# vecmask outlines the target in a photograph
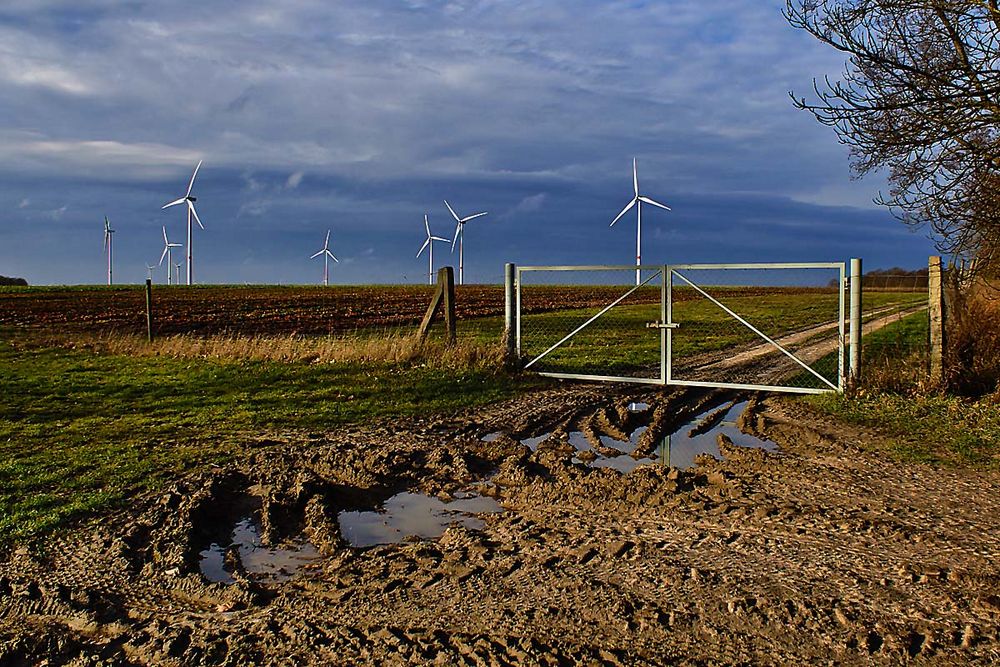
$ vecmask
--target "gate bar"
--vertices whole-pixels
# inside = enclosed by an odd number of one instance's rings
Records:
[[[641,283],[637,285],[600,311],[577,328],[524,366],[525,370],[567,341],[633,293],[650,282],[663,272],[659,270]]]
[[[748,322],[743,318],[710,295],[698,286],[689,280],[682,274],[672,268],[672,272],[686,282],[705,297],[714,303],[766,341],[772,345],[791,359],[796,363],[819,379],[835,391],[839,391],[837,386],[832,383],[809,366],[796,357],[779,344]]]

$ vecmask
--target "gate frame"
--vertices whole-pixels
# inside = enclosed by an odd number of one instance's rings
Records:
[[[847,382],[845,320],[847,300],[846,290],[850,287],[851,295],[860,294],[860,281],[847,280],[847,262],[792,262],[788,263],[743,263],[651,265],[556,265],[516,266],[515,293],[515,345],[517,356],[521,357],[522,283],[522,272],[597,271],[651,271],[659,273],[661,280],[660,321],[649,325],[660,330],[660,378],[645,378],[551,372],[537,372],[542,376],[563,379],[630,383],[663,386],[682,386],[771,391],[806,394],[843,393]],[[835,388],[813,388],[715,382],[675,380],[672,376],[672,345],[673,329],[679,325],[673,321],[673,278],[677,270],[765,270],[770,269],[791,270],[830,269],[839,271],[838,292],[838,347],[837,384]],[[811,367],[751,325],[735,312],[715,302],[738,321],[776,349],[785,354],[804,367]],[[601,316],[618,302],[613,303],[547,351],[542,356],[557,347]],[[852,307],[850,322],[851,336],[860,331],[860,321],[855,322],[855,314]],[[678,277],[695,287],[694,282],[677,272]],[[656,277],[655,273],[642,284],[650,283]],[[851,351],[852,363],[856,352],[852,344]],[[701,293],[714,301],[705,291]],[[540,358],[536,357],[529,364]]]

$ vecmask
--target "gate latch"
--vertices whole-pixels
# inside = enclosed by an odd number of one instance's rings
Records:
[[[664,323],[657,321],[655,322],[647,323],[645,328],[656,329],[675,329],[679,327],[679,323]]]

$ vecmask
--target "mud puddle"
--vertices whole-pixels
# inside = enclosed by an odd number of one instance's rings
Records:
[[[388,499],[379,511],[341,511],[338,516],[341,535],[353,547],[361,548],[384,544],[396,544],[412,539],[434,539],[441,536],[450,524],[457,522],[473,530],[480,530],[486,525],[478,515],[503,512],[503,509],[495,499],[472,492],[460,492],[455,499],[446,501],[436,497],[408,492],[402,492]]]
[[[610,468],[626,474],[643,465],[660,465],[687,469],[693,466],[697,457],[704,454],[722,458],[718,443],[719,436],[726,436],[735,446],[773,451],[778,447],[773,441],[756,437],[740,430],[737,424],[747,406],[747,400],[715,405],[686,422],[662,439],[650,457],[638,457],[632,456],[648,426],[640,426],[631,431],[628,441],[605,435],[599,435],[600,446],[596,447],[583,431],[571,431],[564,436],[577,452],[571,462],[594,468]],[[551,431],[519,441],[534,452],[554,435]],[[629,403],[628,412],[641,414],[651,413],[648,403]]]
[[[286,581],[317,561],[321,557],[316,547],[306,540],[295,540],[281,547],[270,547],[262,545],[260,523],[255,517],[244,517],[236,523],[225,543],[214,542],[198,554],[200,569],[205,578],[213,582],[231,584],[235,582],[234,571],[240,569],[252,578],[274,582]]]

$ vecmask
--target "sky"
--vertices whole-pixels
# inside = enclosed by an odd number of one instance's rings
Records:
[[[25,277],[31,284],[100,283],[106,280],[102,219],[108,215],[115,230],[115,282],[141,282],[162,253],[162,225],[174,242],[186,243],[184,210],[160,206],[183,195],[196,162],[205,160],[193,192],[205,230],[194,229],[195,281],[205,283],[314,283],[322,280],[322,260],[310,260],[331,228],[332,283],[414,283],[426,279],[427,261],[414,256],[424,240],[423,215],[427,213],[434,234],[451,238],[456,229],[444,199],[462,215],[489,211],[465,229],[466,282],[500,282],[504,264],[634,264],[636,224],[633,210],[612,228],[609,224],[632,196],[632,158],[636,158],[641,192],[673,210],[643,209],[643,263],[840,261],[862,256],[866,267],[923,267],[934,248],[925,231],[913,232],[871,201],[886,184],[882,174],[852,181],[847,150],[830,130],[792,106],[788,93],[809,94],[813,79],[841,74],[843,57],[788,25],[781,15],[784,0],[679,0],[603,2],[591,0],[377,0],[333,2],[322,0],[3,0],[0,11],[0,275]],[[434,261],[458,265],[449,245],[438,244]],[[165,261],[153,280],[165,280]]]

